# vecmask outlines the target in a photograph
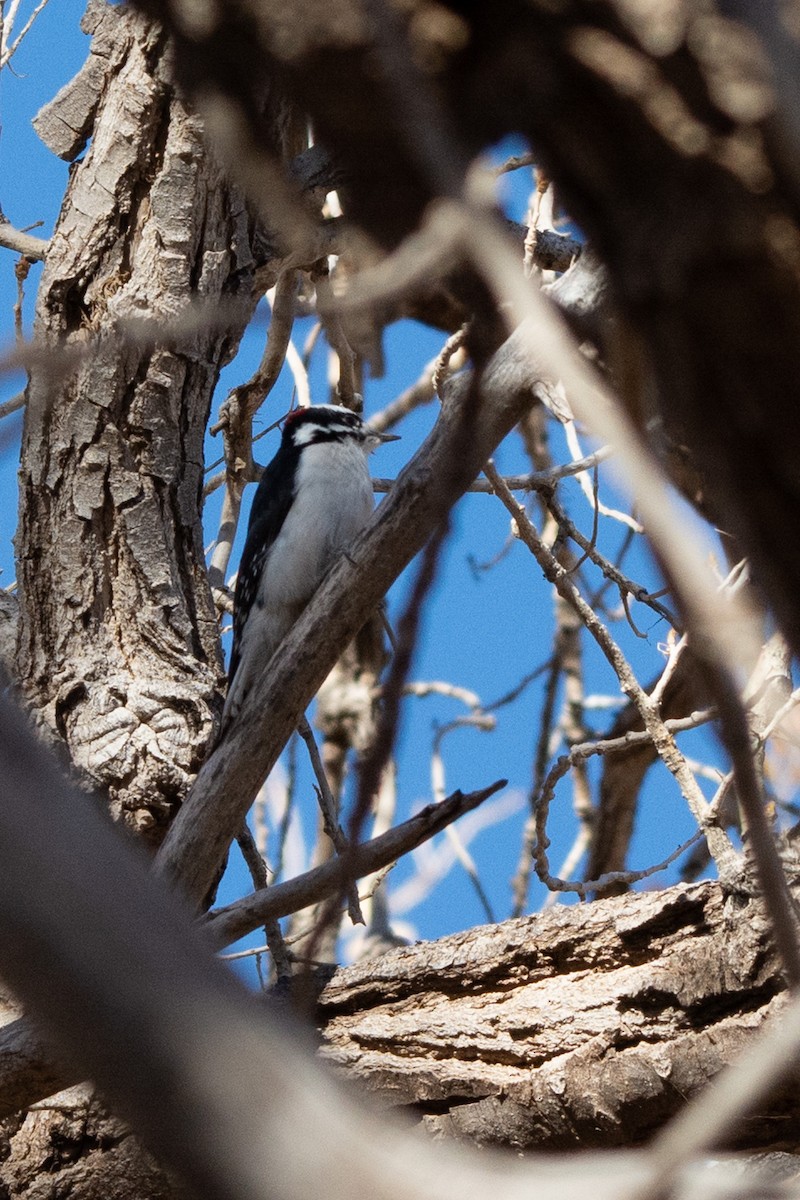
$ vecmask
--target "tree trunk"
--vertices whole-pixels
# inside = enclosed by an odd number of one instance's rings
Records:
[[[73,156],[91,132],[91,146],[74,169],[49,249],[36,305],[35,336],[42,350],[31,374],[20,477],[21,497],[18,542],[20,596],[19,675],[23,690],[44,725],[65,740],[70,759],[109,800],[114,815],[156,845],[207,751],[222,669],[217,624],[205,570],[201,522],[204,435],[218,370],[234,350],[254,303],[247,212],[205,149],[197,120],[187,112],[169,79],[166,35],[137,12],[93,4],[86,18],[94,35],[90,60],[77,79],[40,114],[36,127],[57,150]]]

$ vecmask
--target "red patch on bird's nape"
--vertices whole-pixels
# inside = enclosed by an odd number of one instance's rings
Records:
[[[292,408],[277,422],[285,427],[295,423],[299,420],[309,411],[308,408],[300,407]]]

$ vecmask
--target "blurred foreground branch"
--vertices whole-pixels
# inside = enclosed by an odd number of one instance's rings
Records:
[[[427,1142],[365,1110],[340,1091],[303,1050],[289,1023],[248,995],[220,963],[214,962],[183,906],[93,806],[61,779],[7,700],[0,701],[0,830],[7,864],[0,880],[0,929],[3,941],[3,972],[42,1027],[68,1070],[93,1077],[118,1113],[130,1120],[159,1158],[181,1172],[204,1197],[232,1200],[280,1195],[295,1200],[319,1193],[337,1200],[378,1193],[390,1200],[444,1200],[501,1193],[511,1200],[527,1200],[535,1177],[537,1194],[545,1200],[584,1196],[590,1184],[596,1197],[613,1199],[648,1186],[652,1167],[645,1152],[520,1161]],[[716,885],[701,885],[659,897],[640,897],[632,921],[621,918],[628,898],[582,908],[584,930],[611,920],[629,980],[643,979],[642,946],[671,947],[675,971],[661,973],[662,984],[671,979],[680,1010],[701,999],[686,971],[686,936],[713,938],[727,922]],[[498,932],[507,942],[500,954],[523,993],[549,1004],[545,982],[551,971],[531,940],[527,922],[516,922]],[[463,996],[465,960],[454,940],[424,949],[437,990],[445,995],[452,978]],[[742,949],[749,945],[750,962],[763,927],[753,906],[738,926],[744,941],[728,969],[744,980]],[[770,1195],[769,1185],[754,1174],[751,1188],[721,1168],[713,1173],[715,1194]],[[765,1074],[773,1086],[793,1063],[800,1040],[792,1024]],[[372,993],[381,977],[390,979],[396,954],[350,973],[350,988],[369,971]],[[571,958],[576,961],[575,921],[564,911],[548,913],[543,927],[568,933]],[[676,1182],[681,1196],[704,1195],[708,1170],[693,1179],[685,1173]],[[766,996],[777,979],[759,956],[758,986]],[[476,983],[492,959],[485,952],[467,956]],[[622,991],[618,979],[610,988],[612,1020],[618,1024]],[[314,1129],[313,1139],[297,1139],[297,1128]],[[663,913],[671,913],[671,927],[663,927]],[[681,1093],[664,1078],[664,1091]],[[415,1027],[422,1014],[414,1000]],[[531,1068],[524,1048],[526,1079]]]

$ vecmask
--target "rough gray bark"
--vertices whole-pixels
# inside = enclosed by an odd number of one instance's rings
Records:
[[[65,739],[70,759],[108,797],[112,811],[155,844],[206,753],[221,674],[217,624],[205,572],[200,516],[204,433],[217,372],[235,347],[253,302],[248,220],[243,202],[205,151],[198,121],[187,113],[170,80],[166,36],[133,11],[93,3],[85,19],[95,38],[79,87],[68,87],[40,116],[37,126],[57,151],[75,155],[91,131],[91,146],[73,171],[46,261],[36,306],[35,335],[42,350],[31,374],[22,455],[18,550],[20,591],[19,676],[27,698],[45,725]],[[207,303],[222,319],[208,331],[191,330],[192,305]],[[137,316],[159,324],[136,329]]]
[[[542,1150],[633,1145],[646,1139],[744,1047],[767,1016],[780,1008],[782,984],[760,905],[742,896],[725,899],[718,884],[706,883],[550,911],[399,950],[337,972],[322,994],[319,1012],[324,1041],[322,1053],[382,1105],[408,1111],[432,1132],[479,1143]],[[746,1146],[797,1145],[798,1096],[788,1088],[773,1108],[752,1118],[738,1143]]]

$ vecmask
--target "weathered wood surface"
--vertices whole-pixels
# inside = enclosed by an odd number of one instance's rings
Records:
[[[704,883],[573,907],[558,907],[540,915],[474,929],[434,942],[420,944],[338,971],[320,999],[323,1054],[383,1105],[411,1109],[430,1130],[484,1143],[543,1149],[634,1144],[654,1131],[749,1041],[753,1033],[780,1004],[781,986],[759,905],[741,896],[724,899],[718,884]],[[797,1142],[798,1097],[786,1096],[774,1114],[761,1114],[742,1134],[747,1146]]]

